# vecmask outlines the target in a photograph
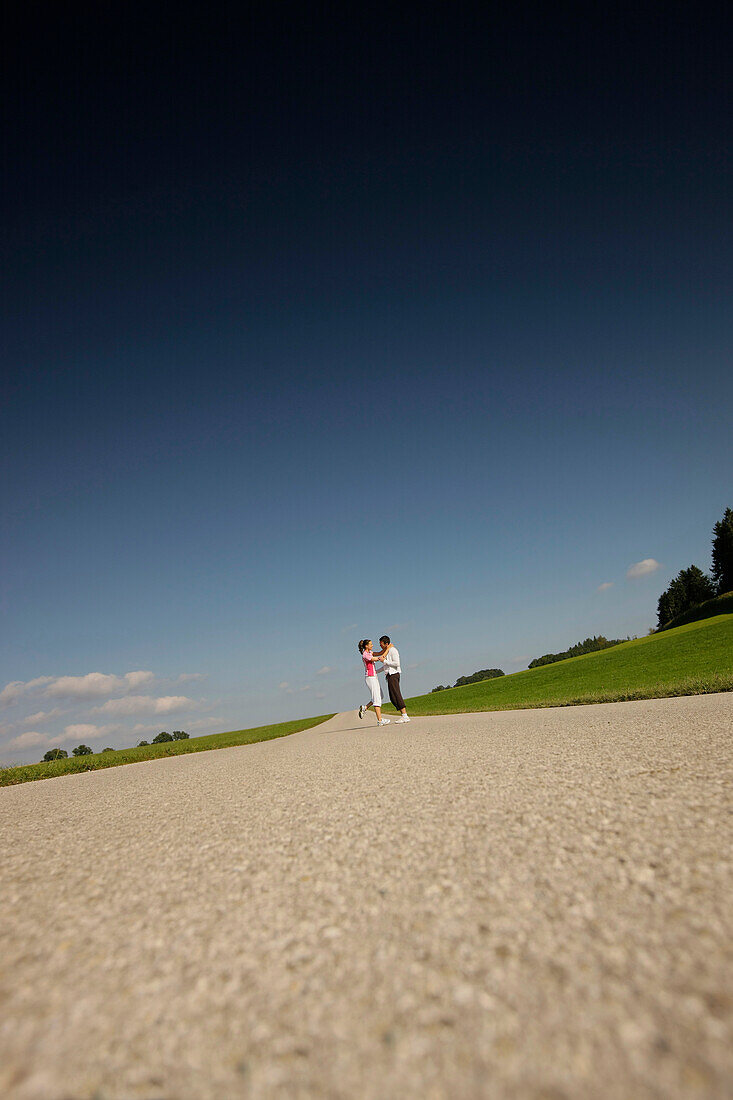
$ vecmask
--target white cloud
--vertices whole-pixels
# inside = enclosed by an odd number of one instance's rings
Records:
[[[278,690],[283,691],[289,693],[292,691],[288,682],[283,680],[278,686]]]
[[[8,682],[0,694],[0,703],[7,705],[12,705],[21,697],[25,686],[24,682],[18,681]]]
[[[604,582],[598,586],[597,591],[600,592],[606,591],[612,587],[614,582]]]
[[[342,628],[342,632],[345,632],[356,629],[358,624],[354,623],[346,626]]]
[[[318,693],[313,697],[319,700],[321,700],[325,698],[325,694],[319,693]]]
[[[124,678],[131,689],[138,688],[144,684],[148,683],[154,679],[154,675],[152,671],[139,670],[125,674]]]
[[[153,674],[146,672],[131,672],[122,677],[98,672],[94,672],[81,676],[66,676],[57,678],[46,690],[46,694],[53,697],[84,698],[93,698],[113,695],[132,688],[152,679]]]
[[[205,680],[207,678],[207,674],[197,673],[183,673],[178,678],[178,683],[184,683],[188,682]]]
[[[80,723],[66,726],[63,733],[55,737],[48,739],[48,744],[54,746],[70,740],[84,741],[98,739],[103,737],[107,738],[120,733],[128,731],[118,724],[110,724],[99,726],[89,723]]]
[[[419,662],[415,662],[415,663],[408,664],[406,667],[409,670],[416,670],[419,666]]]
[[[300,688],[299,687],[299,692],[306,692],[311,690],[311,686],[309,685],[305,685]]]
[[[54,677],[39,677],[28,682],[14,681],[7,684],[0,694],[0,703],[7,705],[12,705],[20,700],[27,692],[31,691],[35,688],[49,683],[53,681]]]
[[[24,723],[33,725],[51,721],[61,713],[60,708],[55,708],[52,710],[47,712],[43,711],[27,716]]]
[[[641,577],[653,573],[661,567],[661,564],[653,558],[647,558],[631,565],[627,571],[626,576],[629,579]]]
[[[188,697],[180,696],[170,696],[166,697],[161,697],[155,700],[155,714],[165,714],[174,712],[182,709],[195,707],[196,703]]]
[[[65,676],[61,677],[41,676],[27,682],[15,681],[8,683],[0,694],[0,702],[9,705],[16,703],[28,693],[39,687],[45,687],[45,694],[53,698],[92,698],[122,693],[138,688],[154,679],[154,674],[150,671],[139,670],[130,672],[121,677],[114,675],[95,672],[80,676]]]
[[[17,736],[4,747],[10,750],[18,750],[41,744],[48,744],[48,738],[40,732],[34,731],[28,731]]]
[[[82,723],[80,724],[72,724],[66,726],[63,734],[50,740],[49,744],[53,744],[72,739],[78,739],[82,741],[86,739],[94,739],[103,736],[113,728],[108,726],[100,727],[93,724]]]
[[[334,670],[330,667],[325,665],[317,671],[315,675],[325,675],[330,673]]]
[[[179,710],[196,706],[195,701],[185,696],[170,696],[157,698],[149,696],[128,696],[109,700],[101,706],[94,708],[93,713],[98,714],[108,714],[122,716],[148,713],[153,714],[166,714]]]

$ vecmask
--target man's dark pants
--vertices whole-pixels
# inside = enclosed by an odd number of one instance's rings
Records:
[[[400,673],[393,673],[386,676],[389,696],[391,702],[398,711],[405,709],[405,704],[400,687]]]

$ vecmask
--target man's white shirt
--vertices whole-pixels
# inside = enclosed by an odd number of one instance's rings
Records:
[[[387,675],[401,672],[400,660],[399,653],[396,647],[392,646],[383,658],[383,663],[384,667],[381,671],[385,671]]]

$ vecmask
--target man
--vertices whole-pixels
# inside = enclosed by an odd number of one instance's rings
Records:
[[[384,667],[381,671],[385,672],[390,701],[401,714],[401,718],[397,719],[397,724],[402,724],[410,721],[400,687],[400,680],[401,670],[399,653],[397,649],[387,635],[380,637],[381,652],[375,655],[375,659],[380,660]]]

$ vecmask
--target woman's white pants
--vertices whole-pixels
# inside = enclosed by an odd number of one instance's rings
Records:
[[[381,689],[376,675],[374,676],[367,676],[365,679],[366,684],[371,693],[371,701],[374,706],[381,706],[382,700]]]

